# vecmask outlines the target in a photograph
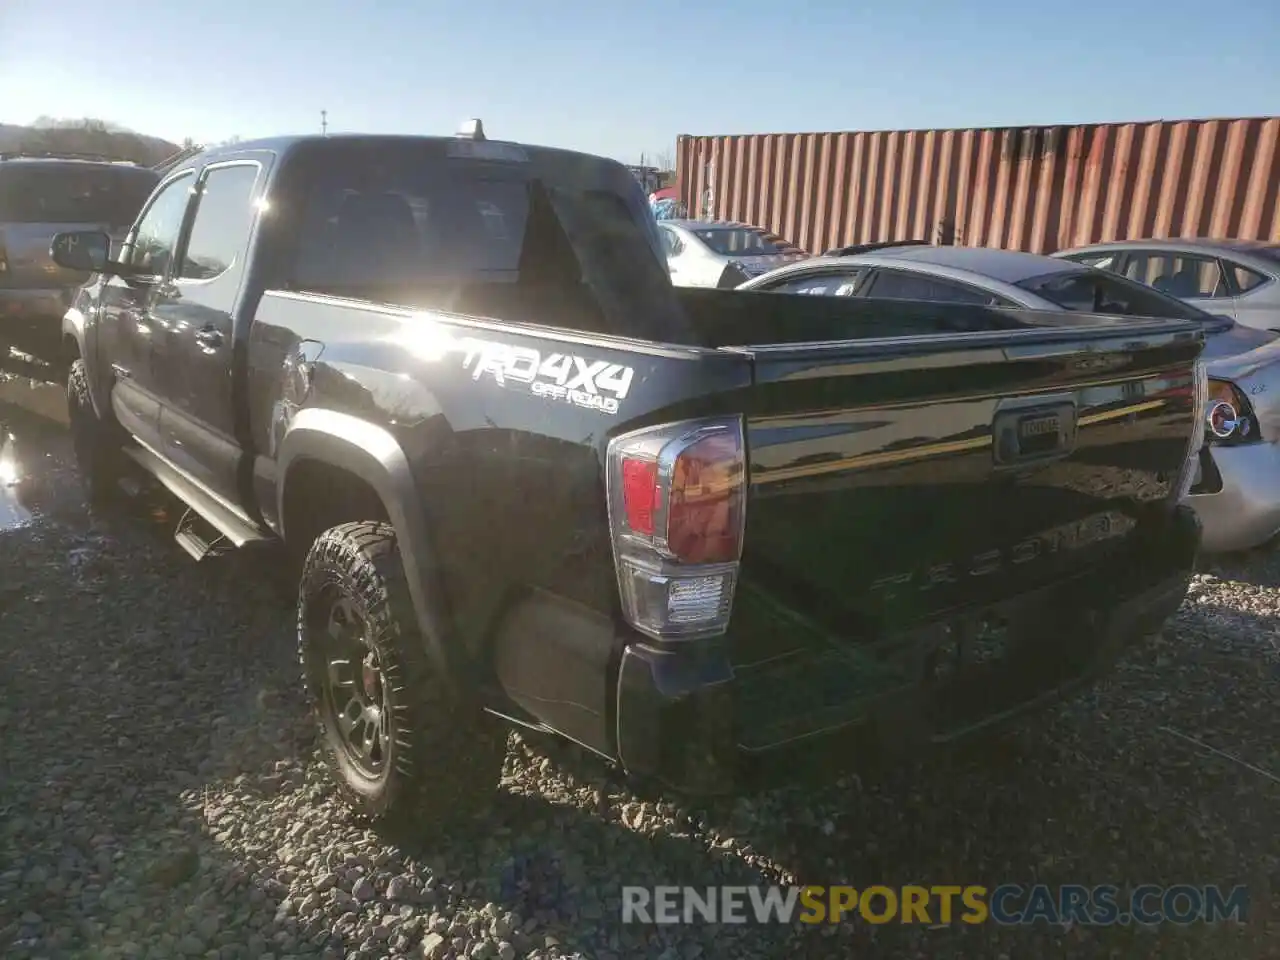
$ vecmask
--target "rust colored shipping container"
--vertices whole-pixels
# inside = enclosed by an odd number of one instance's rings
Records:
[[[848,244],[904,239],[1049,252],[1090,242],[1129,238],[1206,236],[1280,240],[1280,117],[1014,128],[678,137],[678,183],[691,215],[746,222],[767,228],[813,253]]]

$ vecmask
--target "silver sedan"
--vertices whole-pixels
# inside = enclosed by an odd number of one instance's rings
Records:
[[[1280,331],[1280,244],[1251,241],[1190,238],[1115,241],[1060,251],[1052,255],[1115,272],[1195,305],[1210,313],[1228,315],[1244,326]]]
[[[1065,259],[994,249],[905,244],[819,257],[784,266],[739,285],[742,290],[948,302],[1052,311],[1064,310],[1178,318],[1202,321],[1206,331],[1205,361],[1210,383],[1205,444],[1188,500],[1203,521],[1205,552],[1237,551],[1259,546],[1280,533],[1280,335],[1244,326],[1225,316],[1212,316],[1185,302],[1124,277]]]

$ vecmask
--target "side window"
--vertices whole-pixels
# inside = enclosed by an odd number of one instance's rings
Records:
[[[1100,269],[1115,271],[1118,264],[1119,255],[1115,253],[1096,253],[1092,254],[1071,256],[1066,258],[1078,263]]]
[[[190,197],[190,189],[194,181],[194,174],[187,174],[163,187],[143,216],[136,229],[124,262],[150,276],[160,276],[165,274],[175,249]]]
[[[1180,299],[1206,299],[1228,297],[1229,293],[1219,262],[1213,258],[1180,255],[1166,252],[1149,251],[1131,253],[1124,276]]]
[[[878,273],[868,294],[872,298],[945,302],[984,305],[990,305],[998,299],[993,295],[966,285],[919,274],[914,274],[892,270],[883,270]]]
[[[1048,300],[1064,310],[1123,316],[1139,316],[1176,319],[1194,319],[1202,315],[1198,309],[1177,299],[1156,294],[1149,287],[1105,272],[1081,271],[1077,272],[1060,272],[1043,277],[1020,282],[1019,286]]]
[[[847,296],[851,295],[864,271],[843,271],[845,272],[802,276],[783,282],[776,286],[769,288],[767,292],[824,296]]]
[[[209,171],[201,188],[197,209],[179,276],[183,279],[208,280],[223,274],[233,266],[244,250],[254,215],[252,204],[253,192],[260,169],[257,164],[240,164],[232,166],[217,167]]]
[[[1247,293],[1257,288],[1267,281],[1267,277],[1242,265],[1227,262],[1227,267],[1237,291],[1241,294]]]

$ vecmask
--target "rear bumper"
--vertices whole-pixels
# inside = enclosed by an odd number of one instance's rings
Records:
[[[1095,569],[1065,583],[1053,584],[998,605],[1000,613],[1014,623],[1007,656],[939,677],[937,652],[950,650],[958,634],[940,623],[901,642],[903,681],[887,691],[878,676],[874,694],[858,692],[867,668],[854,663],[850,650],[828,651],[735,673],[725,650],[692,645],[672,650],[634,642],[622,653],[617,692],[617,753],[625,769],[695,793],[720,793],[769,784],[781,775],[792,780],[813,763],[824,774],[869,755],[899,757],[1004,724],[1062,699],[1103,673],[1128,647],[1161,627],[1183,601],[1201,537],[1200,522],[1192,509],[1180,505],[1124,562]],[[842,684],[849,694],[843,699],[831,691]]]
[[[1204,528],[1202,550],[1214,553],[1249,549],[1264,543],[1280,532],[1280,445],[1266,442],[1238,447],[1210,447],[1207,454],[1211,461],[1211,471],[1216,474],[1210,487],[1215,492],[1193,493],[1186,503],[1196,511]]]

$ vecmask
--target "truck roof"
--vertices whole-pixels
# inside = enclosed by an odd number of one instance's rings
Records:
[[[259,151],[274,153],[282,157],[302,146],[320,143],[363,143],[373,146],[392,146],[419,143],[436,143],[443,144],[470,139],[464,136],[377,134],[348,133],[323,135],[319,134],[271,137],[211,147],[175,165],[174,170],[200,165],[217,160]],[[619,171],[626,172],[626,167],[616,160],[583,152],[495,139],[484,139],[475,142],[517,146],[533,160],[603,164],[617,167]]]

